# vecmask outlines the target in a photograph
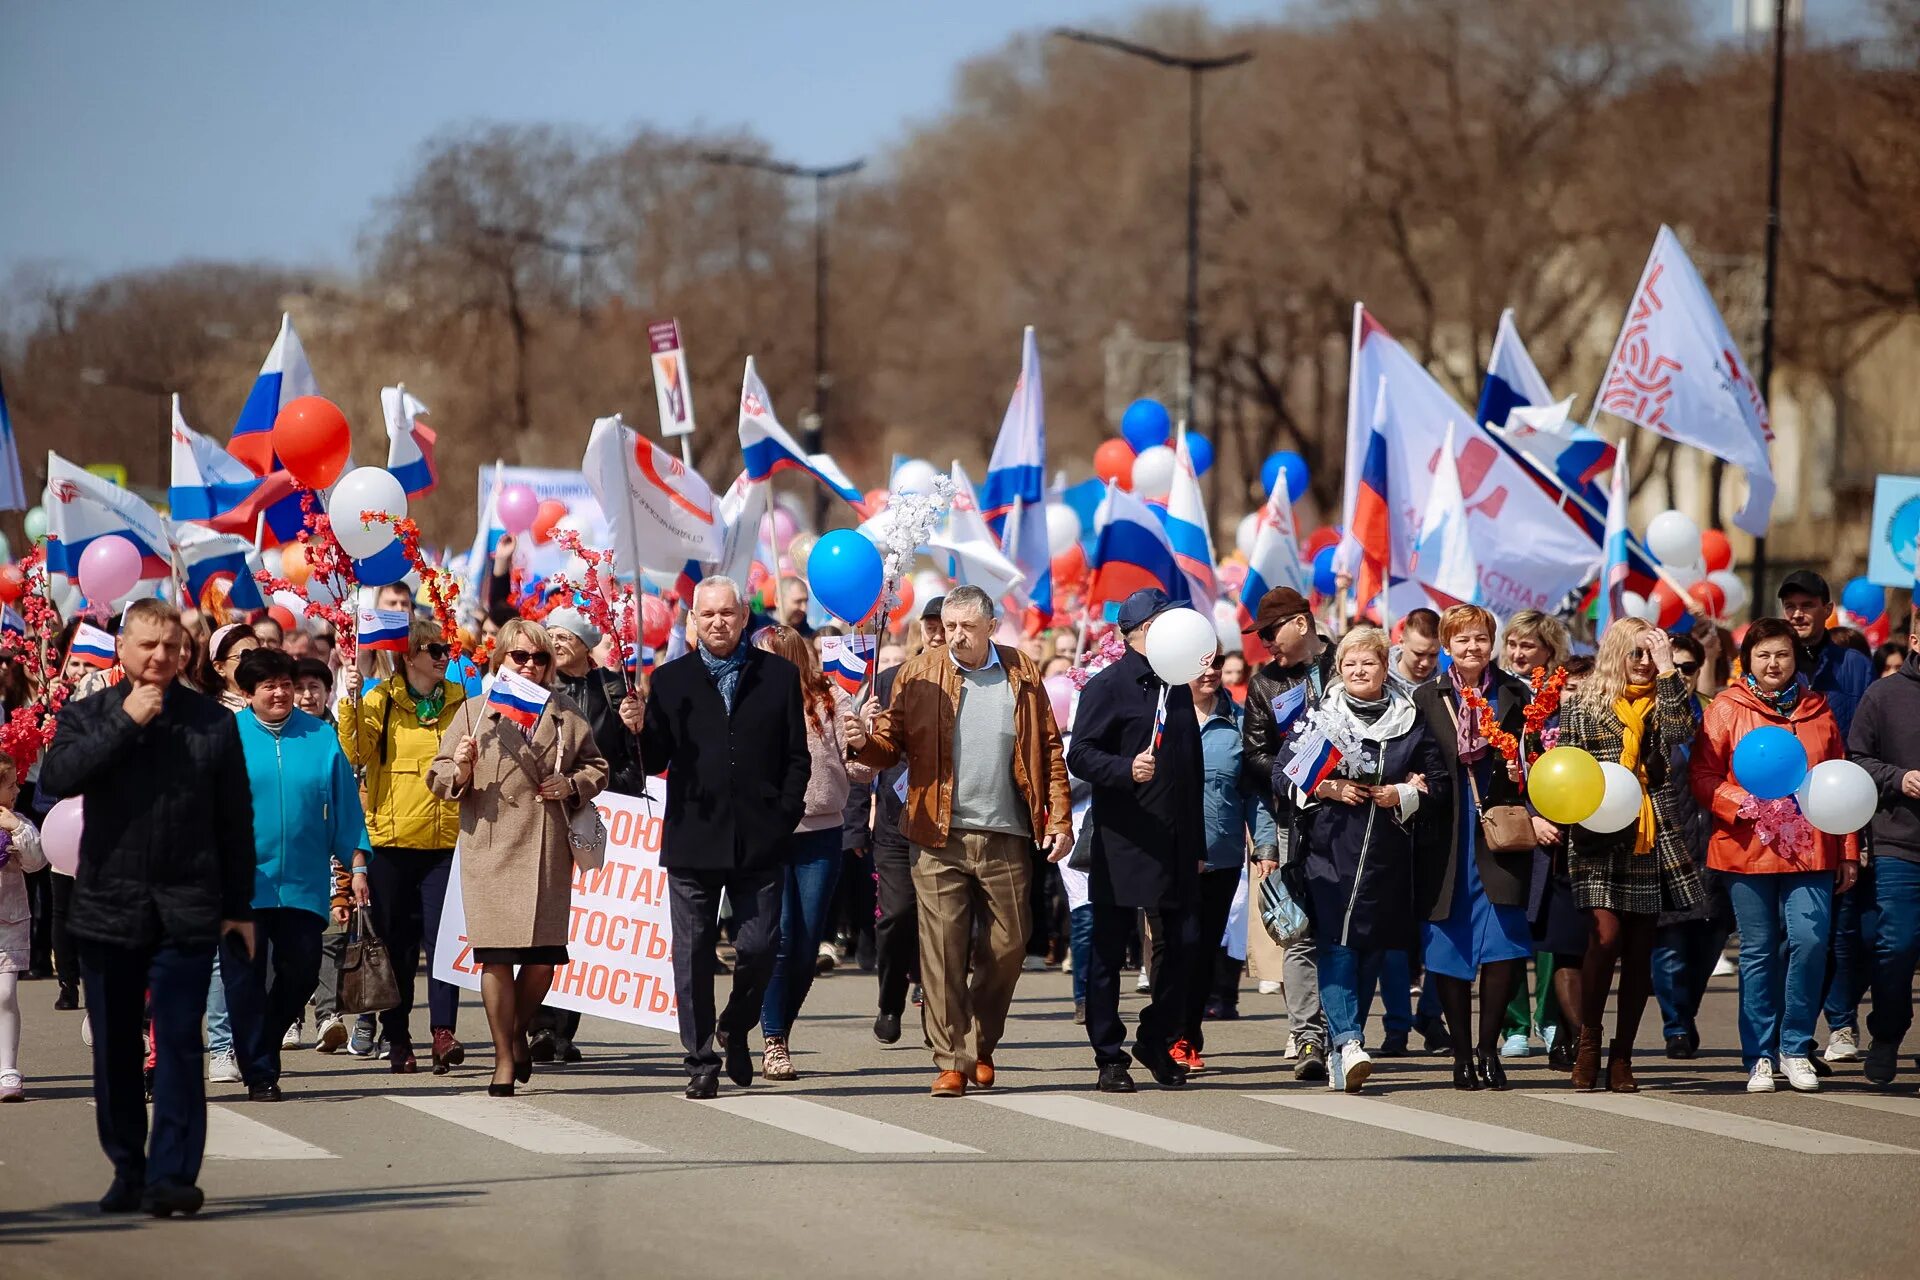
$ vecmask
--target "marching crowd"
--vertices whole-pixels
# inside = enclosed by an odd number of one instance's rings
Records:
[[[1632,1092],[1642,1015],[1657,1000],[1668,1058],[1693,1058],[1705,985],[1737,931],[1740,1047],[1749,1091],[1813,1090],[1844,1061],[1881,1087],[1895,1080],[1920,952],[1920,629],[1899,662],[1827,627],[1831,598],[1821,578],[1797,572],[1739,639],[1705,623],[1691,636],[1622,618],[1578,657],[1560,620],[1528,610],[1501,623],[1474,604],[1330,634],[1293,589],[1268,591],[1246,631],[1263,663],[1218,651],[1192,684],[1166,685],[1147,656],[1148,636],[1175,605],[1154,588],[1125,599],[1103,644],[1052,634],[1011,642],[987,592],[957,586],[877,655],[878,679],[852,698],[823,674],[800,581],[786,584],[774,616],[754,614],[731,579],[703,580],[686,601],[688,652],[631,681],[598,628],[574,608],[486,619],[491,671],[550,691],[531,725],[501,713],[439,623],[416,614],[403,653],[340,667],[323,627],[205,623],[158,600],[137,600],[117,623],[117,665],[83,679],[60,711],[54,741],[25,777],[0,757],[0,1101],[21,1101],[19,980],[57,978],[56,1009],[85,1008],[100,1142],[115,1171],[103,1212],[194,1213],[210,1078],[272,1103],[311,1006],[314,1048],[383,1059],[395,1074],[462,1066],[458,989],[428,975],[424,1026],[413,1007],[423,951],[429,971],[455,861],[493,1054],[489,1096],[511,1096],[541,1062],[577,1060],[577,1015],[544,1003],[567,952],[577,827],[603,789],[635,795],[662,773],[675,992],[690,1099],[797,1075],[792,1051],[815,975],[847,917],[878,980],[874,1038],[896,1043],[912,1000],[919,1005],[936,1098],[993,1088],[1011,999],[1031,953],[1069,964],[1100,1092],[1133,1092],[1135,1065],[1166,1089],[1204,1070],[1207,1022],[1236,1015],[1247,951],[1263,991],[1284,993],[1293,1076],[1350,1092],[1414,1047],[1451,1056],[1454,1088],[1500,1090],[1536,1034],[1573,1088]],[[1851,758],[1874,779],[1878,811],[1857,836],[1777,824],[1736,779],[1736,744],[1767,725],[1792,733],[1812,763]],[[1552,746],[1574,746],[1634,776],[1640,810],[1612,832],[1550,822],[1529,801],[1528,768]],[[399,1000],[376,1016],[343,1012],[342,978],[363,932],[385,939]],[[85,804],[76,876],[48,874],[35,819],[71,796]],[[1124,971],[1149,995],[1130,1037],[1120,1010]],[[1343,747],[1330,768],[1297,758],[1309,732]],[[1047,679],[1066,670],[1078,688],[1062,714]],[[404,587],[388,587],[380,604],[412,610]]]

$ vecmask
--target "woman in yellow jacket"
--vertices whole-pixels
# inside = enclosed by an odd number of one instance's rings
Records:
[[[394,674],[362,692],[362,676],[352,668],[343,673],[343,686],[354,703],[339,716],[339,736],[344,752],[363,780],[367,826],[372,855],[366,868],[374,925],[389,949],[401,996],[400,1005],[380,1015],[391,1071],[408,1074],[417,1070],[409,1024],[418,957],[424,943],[430,972],[459,828],[458,804],[435,797],[425,780],[447,725],[466,698],[462,686],[445,678],[451,651],[436,623],[417,619],[412,625],[407,655]],[[443,1074],[464,1060],[464,1049],[454,1037],[460,989],[429,976],[428,994],[434,1074]]]

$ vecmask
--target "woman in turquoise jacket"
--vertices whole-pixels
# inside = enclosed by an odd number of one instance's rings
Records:
[[[234,677],[250,704],[237,714],[253,804],[256,863],[254,896],[255,943],[251,954],[237,935],[223,937],[221,970],[233,1025],[234,1046],[250,1101],[279,1101],[280,1047],[285,1032],[301,1014],[318,984],[323,929],[331,909],[332,861],[353,865],[353,898],[363,906],[367,900],[365,865],[369,845],[356,782],[331,726],[293,707],[295,661],[279,650],[260,648],[243,655]]]

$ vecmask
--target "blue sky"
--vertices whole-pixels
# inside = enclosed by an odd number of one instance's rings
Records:
[[[948,102],[957,66],[1018,32],[1061,23],[1116,26],[1144,7],[1139,0],[704,0],[526,0],[388,0],[292,4],[286,0],[0,0],[0,281],[18,263],[50,259],[80,277],[196,256],[350,267],[356,237],[378,199],[407,177],[422,142],[445,127],[482,119],[578,124],[613,134],[629,125],[750,127],[793,160],[818,164],[882,150]],[[1282,0],[1210,0],[1205,7],[1222,22],[1281,15]],[[1694,0],[1718,29],[1725,30],[1729,0]]]

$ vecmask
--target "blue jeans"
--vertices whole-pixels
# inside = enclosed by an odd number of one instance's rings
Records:
[[[1829,951],[1828,976],[1823,1003],[1829,1031],[1857,1028],[1859,1004],[1871,987],[1875,966],[1875,942],[1879,927],[1874,880],[1876,864],[1862,863],[1854,889],[1836,899]]]
[[[233,1041],[225,988],[219,962],[219,947],[213,951],[213,964],[209,989],[206,1002],[206,1031],[207,1047],[210,1054],[232,1054]]]
[[[1722,922],[1692,920],[1659,928],[1651,958],[1654,991],[1663,1015],[1665,1037],[1670,1039],[1696,1033],[1695,1021],[1715,964],[1727,941],[1729,930]]]
[[[1833,874],[1827,871],[1788,874],[1728,874],[1729,892],[1741,938],[1739,1025],[1744,1065],[1750,1069],[1759,1059],[1780,1056],[1806,1056],[1812,1051],[1833,916]]]
[[[1882,856],[1874,863],[1874,891],[1879,924],[1874,941],[1875,964],[1872,985],[1872,1009],[1867,1020],[1871,1040],[1898,1044],[1911,1026],[1914,972],[1920,960],[1920,863]]]
[[[1086,999],[1087,967],[1093,934],[1094,912],[1091,903],[1084,903],[1070,912],[1070,948],[1073,965],[1072,983],[1073,997],[1076,1005],[1083,1005]]]
[[[782,940],[762,1003],[761,1022],[763,1037],[786,1037],[814,981],[818,948],[824,936],[842,863],[841,830],[837,827],[824,831],[795,833],[785,841],[781,929]]]
[[[1360,1006],[1360,992],[1369,990],[1379,978],[1387,952],[1351,948],[1321,937],[1315,946],[1319,978],[1320,1002],[1326,1016],[1330,1052],[1348,1043],[1364,1043],[1364,1023]],[[1403,977],[1402,992],[1408,990]]]
[[[1382,1024],[1384,1037],[1407,1036],[1413,1027],[1413,1012],[1411,998],[1411,952],[1399,950],[1380,952],[1381,959],[1372,977],[1366,978],[1359,994],[1358,1021],[1362,1030],[1370,1016],[1376,985],[1379,989],[1382,1008]],[[1431,984],[1425,984],[1421,1000],[1421,1010],[1424,1016],[1431,1002],[1433,1016],[1439,1017],[1437,995],[1430,995]]]

